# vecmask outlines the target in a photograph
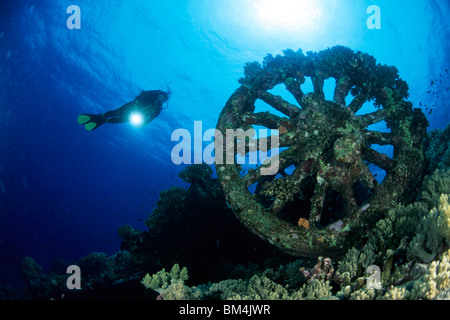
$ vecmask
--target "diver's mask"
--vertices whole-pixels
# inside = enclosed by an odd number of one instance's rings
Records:
[[[163,103],[167,101],[169,97],[169,94],[163,91],[159,91],[161,92],[158,95],[157,100],[161,103]]]
[[[163,109],[166,109],[168,107],[168,103],[167,102],[169,98],[169,93],[163,92],[165,91],[160,91],[159,95],[158,93],[157,101],[162,104],[166,103]]]

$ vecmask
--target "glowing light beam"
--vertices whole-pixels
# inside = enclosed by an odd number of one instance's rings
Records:
[[[130,124],[136,127],[139,127],[143,125],[144,123],[144,119],[142,114],[137,112],[133,112],[135,113],[131,113],[129,119]]]

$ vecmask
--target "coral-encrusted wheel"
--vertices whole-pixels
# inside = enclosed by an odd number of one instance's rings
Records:
[[[218,160],[216,151],[216,170],[227,200],[239,220],[257,235],[291,254],[308,257],[337,254],[345,248],[347,235],[352,231],[365,227],[382,212],[413,195],[417,186],[421,182],[423,157],[422,142],[426,134],[427,120],[420,110],[412,108],[412,104],[406,101],[408,88],[406,83],[400,79],[396,68],[377,64],[372,56],[339,46],[316,53],[287,50],[283,56],[266,56],[262,67],[259,63],[248,63],[245,67],[245,78],[240,80],[241,86],[230,97],[220,115],[216,128],[225,136],[226,129],[245,130],[258,126],[279,130],[279,170],[270,176],[262,175],[262,169],[269,167],[268,162],[243,174],[239,165]],[[291,103],[279,96],[273,95],[270,90],[282,83],[297,103]],[[286,116],[281,117],[269,112],[255,112],[255,103],[258,98]],[[332,102],[325,99],[324,81],[333,77],[336,81]],[[377,182],[368,166],[375,166],[384,170],[386,174],[381,183]],[[366,101],[373,101],[376,108],[374,112],[356,115]],[[394,154],[390,157],[372,147],[373,145],[392,146]],[[368,130],[369,126],[384,120],[388,129],[384,132]],[[302,91],[302,85],[308,77],[312,80],[313,92],[306,94]],[[221,145],[221,139],[216,139],[216,148],[236,152],[236,148]],[[256,138],[257,145],[262,146],[262,138]]]

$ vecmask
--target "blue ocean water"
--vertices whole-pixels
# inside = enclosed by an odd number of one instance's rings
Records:
[[[371,54],[381,63],[395,66],[410,88],[410,99],[416,107],[422,107],[432,128],[443,128],[449,123],[450,31],[449,25],[450,5],[447,1],[429,0],[398,1],[350,0],[202,0],[70,1],[1,0],[0,5],[0,107],[2,123],[0,130],[0,284],[21,285],[20,262],[24,256],[31,256],[46,269],[57,256],[73,262],[95,250],[111,254],[117,251],[120,245],[117,228],[125,224],[144,229],[143,221],[151,212],[160,191],[172,185],[186,185],[176,176],[183,168],[171,162],[172,132],[180,127],[193,131],[195,121],[202,121],[204,130],[215,127],[219,114],[228,98],[239,85],[237,80],[243,76],[243,66],[250,61],[261,61],[268,52],[275,55],[288,48],[316,51],[339,45]],[[118,107],[131,100],[142,91],[168,88],[172,93],[168,106],[154,122],[144,128],[135,128],[127,124],[105,126],[88,133],[75,121],[80,113],[101,113]],[[369,30],[367,8],[375,4],[381,9],[381,29]],[[69,29],[66,23],[71,14],[66,9],[75,3],[81,10],[81,29]]]

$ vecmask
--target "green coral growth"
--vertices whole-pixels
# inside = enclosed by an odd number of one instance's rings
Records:
[[[187,281],[187,271],[185,271],[186,277],[182,276],[177,268],[174,276],[172,276],[163,269],[153,276],[147,274],[142,281],[145,287],[160,292],[161,298],[165,300],[178,299],[185,299],[208,300],[212,299],[229,300],[297,300],[338,299],[332,295],[332,287],[329,281],[315,279],[299,288],[291,283],[285,284],[279,283],[270,277],[275,275],[271,270],[266,270],[266,274],[271,274],[272,276],[254,274],[250,279],[234,279],[224,280],[217,283],[211,283],[194,287],[189,287],[184,284],[185,278]],[[278,275],[286,271],[283,266],[276,273]],[[296,273],[299,274],[298,268]]]
[[[261,194],[269,197],[276,198],[282,200],[287,200],[294,201],[294,195],[301,199],[303,198],[300,186],[290,175],[285,178],[281,178],[277,179],[271,182],[265,182],[262,187]]]
[[[147,289],[152,289],[160,293],[165,289],[166,289],[171,285],[177,283],[184,283],[184,281],[188,280],[188,273],[185,267],[180,270],[179,265],[175,264],[172,268],[170,272],[166,272],[164,268],[155,274],[152,275],[146,274],[141,282]]]
[[[446,300],[450,299],[450,250],[442,255],[440,261],[433,261],[428,268],[427,272],[419,280],[415,282],[410,294],[410,299],[446,299]]]
[[[372,265],[375,261],[376,257],[375,253],[375,246],[369,243],[363,247],[361,251],[356,248],[353,248],[347,251],[346,255],[339,261],[338,266],[338,271],[343,274],[347,272],[351,278],[358,276],[362,276],[368,266]]]
[[[432,175],[428,176],[424,179],[423,186],[422,196],[423,200],[427,203],[429,210],[438,206],[440,202],[440,198],[441,194],[450,194],[450,170],[448,169],[444,170],[440,169],[436,169]]]
[[[417,230],[417,234],[409,245],[409,253],[414,256],[418,257],[425,262],[431,262],[436,256],[446,245],[447,249],[450,245],[450,206],[448,200],[448,195],[442,194],[440,197],[440,202],[438,207],[432,209],[427,216],[424,216]]]

